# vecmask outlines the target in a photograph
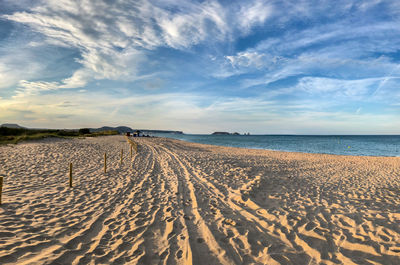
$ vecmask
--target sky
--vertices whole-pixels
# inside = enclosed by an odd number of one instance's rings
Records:
[[[378,0],[273,0],[207,1],[165,0],[76,0],[0,0],[0,123],[16,123],[26,127],[43,128],[75,128],[125,125],[134,128],[181,130],[187,133],[208,133],[223,131],[258,134],[400,134],[400,1]]]

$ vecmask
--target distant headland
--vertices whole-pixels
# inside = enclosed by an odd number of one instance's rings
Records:
[[[102,126],[104,127],[96,128],[86,128],[92,133],[96,132],[111,131],[116,131],[121,134],[124,133],[137,131],[138,130],[145,134],[154,133],[166,133],[179,134],[183,134],[183,131],[163,130],[139,129],[132,129],[131,127],[123,126],[118,126],[114,127],[108,126]],[[13,124],[7,123],[5,124],[1,124],[0,127],[3,127],[17,129],[42,130],[44,129],[42,128],[29,128],[21,126],[17,124]],[[81,129],[64,129],[62,130],[69,131],[77,131]]]
[[[44,138],[53,137],[65,138],[76,137],[93,137],[102,136],[123,134],[130,135],[130,134],[134,135],[136,131],[137,136],[151,136],[151,134],[161,133],[168,134],[183,134],[182,131],[154,130],[147,130],[149,129],[141,130],[135,130],[129,127],[125,126],[121,126],[113,127],[105,126],[98,128],[91,128],[69,129],[56,129],[34,128],[29,128],[21,126],[17,124],[6,123],[0,125],[0,144],[17,143],[21,141],[30,140],[36,140]]]
[[[161,130],[143,129],[133,129],[129,127],[124,126],[112,127],[103,126],[103,127],[96,129],[90,129],[90,130],[95,132],[107,130],[115,130],[119,132],[120,133],[125,133],[130,132],[139,131],[145,134],[154,133],[166,133],[179,134],[183,134],[183,132],[181,131],[165,130]]]

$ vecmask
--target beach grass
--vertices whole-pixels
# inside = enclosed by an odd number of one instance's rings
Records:
[[[34,129],[16,128],[12,128],[0,127],[0,144],[16,144],[22,141],[37,140],[45,138],[53,137],[60,138],[83,137],[95,137],[100,136],[115,135],[120,134],[116,131],[107,131],[95,132],[91,133],[85,130],[63,130],[41,129]]]

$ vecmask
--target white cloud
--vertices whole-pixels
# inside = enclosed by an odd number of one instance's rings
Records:
[[[297,89],[299,89],[311,94],[318,94],[324,96],[333,97],[331,96],[340,97],[345,97],[354,99],[363,97],[370,96],[382,80],[379,78],[374,78],[355,80],[343,80],[327,78],[313,77],[305,77],[300,79],[297,85]]]
[[[357,79],[350,80],[321,77],[306,76],[299,79],[296,85],[271,90],[264,93],[264,97],[273,99],[279,96],[295,96],[303,98],[315,99],[317,97],[326,107],[329,106],[344,104],[354,101],[362,100],[366,102],[390,102],[397,99],[399,94],[390,89],[382,89],[379,93],[375,93],[380,84],[386,80],[386,77]],[[395,83],[389,87],[396,87],[400,81],[400,77],[391,77],[390,80]],[[250,83],[254,80],[248,80],[245,84],[247,87],[255,84],[259,85],[259,83]],[[305,106],[300,106],[303,108],[308,108]],[[271,78],[279,78],[279,76]],[[273,79],[268,80],[273,82]],[[285,73],[283,76],[287,76]]]
[[[376,59],[377,54],[384,53],[395,53],[400,45],[399,30],[395,21],[380,21],[371,25],[363,23],[353,22],[346,19],[328,24],[316,24],[303,30],[297,28],[282,31],[285,32],[278,37],[270,37],[260,42],[256,46],[229,56],[225,56],[229,64],[220,59],[220,69],[213,72],[213,76],[225,78],[229,76],[250,73],[266,68],[264,76],[242,81],[243,87],[247,87],[259,85],[266,85],[285,78],[298,75],[319,75],[333,77],[340,79],[352,79],[379,78],[390,75],[400,75],[400,69],[397,68],[397,64],[389,58],[382,55]],[[308,8],[308,12],[315,12],[313,8]],[[336,8],[333,13],[337,12]]]
[[[59,86],[58,82],[43,82],[45,81],[30,82],[25,80],[21,80],[17,89],[14,98],[30,96],[39,94],[41,92],[46,91],[57,90]]]
[[[63,85],[62,83],[60,86],[60,88],[78,88],[83,87],[88,83],[86,82],[90,81],[93,75],[88,69],[83,68],[74,72],[72,76],[68,78],[62,80]]]
[[[239,52],[237,55],[233,56],[226,56],[226,57],[229,61],[233,67],[253,67],[259,69],[266,66],[266,65],[275,63],[278,59],[277,57],[273,58],[272,58],[266,54],[264,54],[256,52],[247,51],[245,52]]]
[[[376,129],[383,133],[398,132],[400,128],[400,123],[393,123],[398,119],[397,115],[385,114],[371,114],[364,110],[358,113],[347,113],[343,111],[327,111],[326,108],[332,107],[332,101],[315,101],[299,100],[282,102],[262,96],[245,98],[235,97],[215,97],[197,94],[175,93],[167,93],[148,95],[133,93],[128,91],[117,94],[106,91],[87,91],[83,93],[76,93],[70,90],[62,90],[57,93],[48,93],[41,95],[33,93],[25,94],[13,99],[0,99],[0,119],[7,121],[16,121],[24,126],[62,128],[93,127],[108,125],[119,125],[123,124],[137,128],[173,129],[182,130],[188,133],[208,133],[219,130],[260,133],[328,133],[365,133],[372,132]],[[51,92],[52,84],[42,84],[30,84]]]
[[[63,87],[73,87],[84,86],[89,80],[98,79],[126,80],[126,78],[135,79],[138,75],[136,68],[138,64],[146,55],[146,51],[165,46],[177,49],[186,49],[197,44],[207,42],[216,42],[229,39],[235,34],[248,34],[253,26],[264,23],[271,13],[272,6],[264,1],[257,0],[243,4],[224,7],[217,1],[207,1],[200,3],[196,3],[189,1],[169,1],[153,2],[141,0],[132,2],[84,1],[52,0],[42,2],[30,10],[2,16],[3,18],[30,26],[31,28],[47,37],[46,43],[79,49],[81,56],[78,62],[82,64],[82,68],[78,69],[72,76],[64,79]],[[232,16],[239,23],[231,23]]]
[[[331,49],[327,51],[322,50],[304,53],[294,58],[286,58],[282,57],[272,60],[273,63],[266,63],[267,69],[266,73],[261,77],[242,79],[241,86],[245,88],[262,85],[266,86],[271,83],[291,77],[312,76],[318,75],[329,79],[348,80],[359,80],[366,79],[377,80],[377,82],[382,82],[381,85],[385,85],[388,81],[397,79],[400,75],[400,68],[398,64],[385,57],[356,59],[348,58],[341,58],[339,49],[337,58]],[[247,63],[250,67],[241,67],[240,71],[230,71],[229,74],[239,74],[255,71],[254,64]],[[235,56],[235,61],[236,65],[240,62],[239,57]],[[224,65],[222,69],[227,68]]]
[[[161,18],[156,18],[158,24],[161,28],[163,37],[167,45],[174,48],[182,48],[191,46],[199,43],[210,37],[212,35],[214,40],[222,40],[226,38],[226,34],[230,32],[224,16],[226,12],[218,2],[205,2],[201,5],[185,4],[185,11],[174,14],[163,12]]]
[[[233,18],[238,22],[240,29],[245,32],[249,32],[252,27],[258,25],[262,25],[272,14],[274,10],[273,6],[267,1],[261,0],[257,0],[250,2],[244,2],[240,8],[240,11],[236,15],[238,16]]]
[[[30,60],[31,56],[31,53],[23,50],[17,51],[11,47],[7,47],[7,53],[0,57],[0,89],[8,88],[16,84],[20,81],[22,77],[26,79],[34,78],[37,74],[41,74],[44,70],[44,66],[38,62]]]
[[[170,0],[156,1],[139,0],[135,1],[46,0],[39,2],[29,10],[17,12],[0,17],[28,26],[46,39],[30,41],[25,47],[35,49],[58,46],[75,50],[76,63],[65,76],[46,76],[41,80],[58,80],[53,82],[39,81],[41,74],[49,64],[40,62],[42,58],[31,56],[20,46],[10,56],[2,55],[0,62],[0,77],[3,87],[19,84],[12,99],[0,99],[0,118],[7,119],[18,117],[23,121],[34,123],[41,127],[57,124],[76,128],[76,119],[84,126],[124,123],[134,116],[137,127],[153,127],[156,123],[159,129],[179,129],[192,128],[192,132],[206,132],[223,128],[237,130],[244,128],[261,132],[280,133],[279,129],[298,131],[303,127],[312,128],[318,126],[323,131],[323,125],[329,130],[336,126],[367,123],[368,119],[383,117],[369,115],[364,105],[357,116],[342,112],[328,112],[325,107],[334,107],[339,103],[325,99],[330,98],[364,100],[371,96],[384,98],[385,93],[394,98],[400,98],[400,93],[389,89],[395,87],[400,69],[392,70],[398,65],[386,57],[374,58],[369,54],[396,52],[400,43],[398,24],[395,20],[379,21],[366,25],[364,21],[340,16],[351,10],[360,15],[377,5],[379,1],[365,1],[361,4],[347,1],[332,2],[327,0],[317,5],[310,1],[242,1],[226,4],[211,0],[207,1]],[[213,76],[225,77],[247,73],[255,74],[256,78],[242,81],[242,89],[264,84],[268,89],[247,98],[223,97],[177,93],[156,94],[162,90],[152,90],[153,95],[145,95],[122,88],[111,88],[119,94],[82,88],[78,94],[66,89],[84,87],[90,82],[103,79],[128,81],[151,80],[142,88],[151,89],[163,85],[164,80],[157,78],[152,68],[158,61],[157,48],[169,48],[186,51],[197,51],[198,45],[208,50],[214,66],[219,63],[223,66],[215,71],[207,71]],[[251,36],[250,42],[256,43],[264,32],[267,39],[254,47],[231,54],[242,45],[233,41],[252,33],[253,28],[262,26],[266,30]],[[292,77],[291,84],[274,90],[266,85]],[[297,96],[301,93],[304,98],[282,101],[276,100],[280,96]],[[397,118],[387,115],[386,125]],[[312,97],[322,98],[321,102],[310,101]],[[326,121],[337,117],[345,121]],[[19,51],[24,54],[15,59]],[[269,131],[274,125],[277,131]],[[325,23],[318,23],[322,17]],[[191,85],[199,80],[190,81]]]

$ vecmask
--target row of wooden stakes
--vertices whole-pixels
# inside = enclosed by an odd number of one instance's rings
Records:
[[[136,154],[138,150],[137,147],[138,147],[136,142],[133,141],[126,136],[125,137],[130,145],[130,157],[132,158],[133,149],[135,149]],[[72,163],[70,163],[69,166],[69,187],[72,187]],[[107,171],[107,153],[104,153],[104,173],[108,172]],[[122,166],[123,160],[123,149],[121,149],[121,154],[120,163]],[[0,194],[0,198],[1,200],[1,196]],[[1,201],[0,199],[0,203],[1,205]],[[0,192],[1,194],[1,190]]]
[[[137,143],[133,141],[126,136],[125,136],[127,140],[130,145],[130,157],[132,158],[133,149],[135,149],[136,154],[138,151],[138,147]],[[72,182],[73,176],[73,164],[71,163],[69,163],[69,187],[72,187],[73,181]],[[3,177],[0,177],[0,206],[2,203],[2,197],[3,181]],[[104,153],[104,173],[108,172],[107,171],[107,155],[108,154]],[[121,149],[121,154],[120,163],[122,166],[123,160],[123,149]]]

